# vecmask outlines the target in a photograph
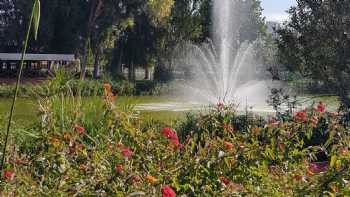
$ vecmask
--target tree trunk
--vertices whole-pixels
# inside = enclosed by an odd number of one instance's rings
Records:
[[[150,70],[148,66],[145,66],[145,75],[144,79],[146,80],[150,80]]]
[[[134,82],[136,78],[135,75],[135,66],[133,60],[131,60],[129,65],[128,74],[129,81],[130,81]]]
[[[97,79],[99,75],[100,59],[102,53],[102,49],[101,51],[100,47],[98,47],[97,52],[96,50],[94,65],[93,78],[96,79]]]
[[[124,50],[124,43],[122,37],[120,40],[116,41],[115,45],[117,46],[113,51],[113,55],[111,64],[109,65],[109,69],[111,73],[113,78],[124,78],[123,68]]]
[[[128,64],[128,80],[131,81],[132,81],[132,61],[129,61]]]
[[[132,63],[132,79],[134,83],[136,80],[136,70],[133,60]]]
[[[89,18],[87,26],[87,31],[86,36],[84,41],[84,45],[83,49],[81,67],[81,74],[80,78],[83,79],[85,78],[86,67],[87,67],[88,54],[89,48],[88,50],[89,44],[89,43],[93,30],[94,29],[97,17],[101,14],[103,4],[102,0],[94,0],[96,1],[92,1],[91,4]]]
[[[89,44],[91,33],[91,29],[89,28],[87,32],[86,37],[84,43],[83,53],[82,57],[80,73],[80,79],[82,79],[82,81],[85,77],[85,75],[87,64],[88,58]]]
[[[116,68],[117,74],[118,75],[122,76],[123,74],[123,64],[122,66],[123,61],[122,61],[123,59],[124,51],[122,47],[124,46],[121,46],[120,48],[118,61],[117,66],[117,70]]]

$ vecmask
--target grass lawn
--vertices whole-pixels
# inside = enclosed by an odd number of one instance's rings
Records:
[[[38,110],[38,103],[35,99],[25,98],[19,98],[17,101],[14,119],[15,126],[27,126],[33,123],[39,119]],[[141,104],[174,102],[179,101],[178,99],[161,96],[136,96],[134,97],[120,97],[117,101],[117,105],[123,107],[127,106],[131,108],[136,105]],[[158,111],[140,111],[140,117],[147,121],[153,120],[156,121],[170,122],[178,120],[184,118],[186,113],[180,111],[160,110]],[[322,101],[326,104],[328,109],[334,110],[338,105],[337,97],[333,96],[324,96],[310,95],[306,95],[299,98],[300,101],[307,102],[313,101],[316,103]],[[10,109],[11,102],[11,98],[0,98],[0,120],[2,124],[6,124],[7,117]],[[86,108],[93,108],[99,105],[103,105],[101,97],[85,97],[82,101]],[[66,106],[69,107],[73,103],[66,102]]]
[[[16,103],[16,108],[14,118],[14,125],[19,126],[27,126],[39,120],[38,102],[34,99],[26,98],[19,98]],[[120,106],[127,106],[131,107],[138,104],[157,103],[163,102],[176,101],[174,99],[170,99],[166,97],[146,96],[140,97],[122,97],[118,98],[117,104]],[[141,111],[140,116],[146,120],[164,121],[169,122],[184,117],[185,112],[165,111]],[[0,98],[0,119],[3,125],[5,124],[10,110],[12,100],[9,98]],[[87,97],[82,100],[86,108],[94,107],[96,105],[103,105],[101,97]],[[66,105],[70,105],[69,101],[66,101]]]

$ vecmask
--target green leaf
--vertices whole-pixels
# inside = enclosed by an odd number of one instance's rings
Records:
[[[33,10],[33,17],[32,21],[33,23],[33,27],[34,39],[37,40],[37,37],[39,28],[40,18],[41,13],[40,10],[40,0],[36,0],[34,1]]]
[[[332,169],[335,165],[337,160],[337,156],[335,155],[334,154],[331,158],[330,166]]]
[[[325,196],[331,197],[335,197],[336,196],[332,193],[328,191],[326,193],[325,191]]]

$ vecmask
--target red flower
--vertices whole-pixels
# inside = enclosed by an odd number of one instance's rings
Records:
[[[223,176],[222,176],[218,178],[220,179],[220,180],[223,184],[228,185],[229,185],[231,181],[227,178]]]
[[[4,177],[8,179],[11,179],[13,177],[14,173],[8,170],[4,171]]]
[[[233,144],[225,141],[224,143],[225,147],[227,150],[231,150],[233,148]]]
[[[122,174],[124,169],[124,167],[123,166],[119,164],[120,165],[117,165],[115,169],[118,174]]]
[[[271,125],[276,126],[280,124],[280,121],[275,120],[277,119],[272,119],[270,122]]]
[[[170,128],[163,128],[162,130],[162,134],[167,138],[178,148],[182,148],[182,144],[181,144],[177,135],[175,131],[174,131]]]
[[[316,111],[320,113],[324,113],[326,108],[324,104],[322,102],[318,102],[320,103],[317,105],[317,107]]]
[[[210,150],[214,147],[213,144],[208,144],[207,149],[208,150]]]
[[[123,147],[122,149],[121,147],[121,152],[124,157],[128,158],[132,156],[133,155],[133,151],[132,151],[127,147]]]
[[[170,138],[174,135],[175,132],[171,129],[173,128],[169,128],[167,127],[168,128],[163,128],[162,131],[162,133],[165,137]]]
[[[161,190],[162,194],[162,197],[176,197],[176,193],[174,191],[171,187],[166,185],[167,186],[163,186]]]
[[[16,164],[19,165],[27,164],[29,162],[25,160],[18,159],[17,161],[16,159]]]
[[[307,115],[305,111],[299,111],[301,112],[297,112],[294,117],[298,120],[302,120],[306,121],[307,119]]]
[[[295,180],[300,182],[301,181],[305,181],[305,177],[300,175],[298,175],[294,176],[294,178]]]
[[[326,172],[328,169],[328,162],[316,162],[314,163],[310,163],[309,168],[308,170],[313,173],[317,173]]]
[[[75,126],[75,131],[79,133],[80,134],[84,134],[85,132],[85,128],[78,125]]]

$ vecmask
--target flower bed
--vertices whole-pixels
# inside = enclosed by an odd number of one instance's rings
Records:
[[[124,111],[113,104],[117,98],[112,92],[110,85],[104,84],[105,104],[98,107],[104,109],[103,117],[97,120],[85,118],[78,104],[68,111],[64,111],[64,119],[61,118],[62,111],[51,111],[49,98],[42,105],[42,113],[45,117],[41,125],[34,128],[41,134],[23,144],[12,144],[6,167],[3,171],[0,186],[1,196],[22,195],[35,196],[39,195],[56,196],[165,196],[308,196],[340,196],[349,195],[350,189],[349,158],[349,131],[339,123],[339,114],[327,112],[323,103],[296,113],[289,120],[280,120],[274,119],[245,122],[246,125],[239,125],[233,106],[221,103],[210,109],[209,113],[192,117],[176,128],[151,125],[142,127],[138,118],[131,112]]]

